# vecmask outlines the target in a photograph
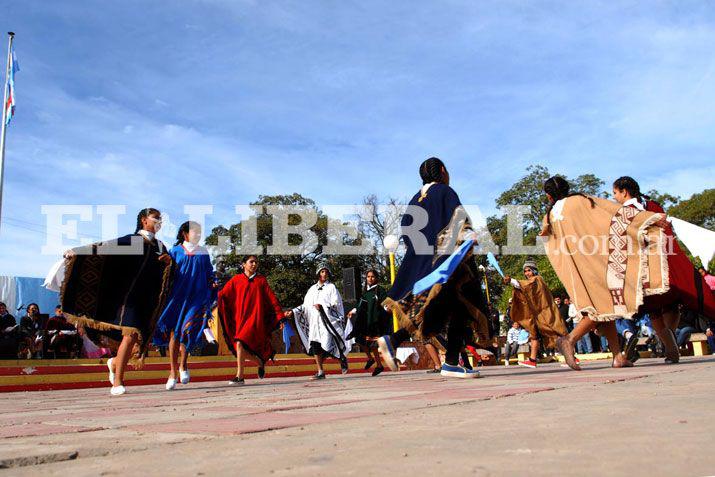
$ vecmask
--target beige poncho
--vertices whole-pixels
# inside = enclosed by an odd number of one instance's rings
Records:
[[[553,267],[579,312],[586,313],[594,321],[611,321],[622,317],[630,318],[643,303],[644,296],[662,294],[669,290],[664,230],[655,225],[664,218],[663,214],[640,211],[605,199],[575,195],[556,202],[550,213],[550,226],[545,217],[542,233],[547,254]]]

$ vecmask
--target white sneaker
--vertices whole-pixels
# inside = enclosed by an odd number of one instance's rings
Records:
[[[120,385],[121,386],[113,386],[110,391],[111,396],[117,396],[122,395],[126,393],[126,391],[125,387]]]
[[[391,371],[399,371],[399,365],[395,357],[395,352],[392,345],[390,335],[386,335],[381,337],[377,339],[378,352],[383,361]]]
[[[110,384],[114,385],[115,375],[112,364],[114,358],[110,358],[107,362],[107,366],[109,371],[108,379],[110,383]]]
[[[190,374],[188,370],[184,370],[180,369],[180,383],[183,384],[188,384],[190,381]]]
[[[169,378],[167,381],[165,386],[166,390],[171,390],[175,389],[177,383],[176,379],[172,378]]]
[[[505,360],[504,366],[508,367],[509,365],[510,367],[510,362],[509,360]]]

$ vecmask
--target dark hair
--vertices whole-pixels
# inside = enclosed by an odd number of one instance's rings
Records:
[[[137,223],[135,233],[138,233],[142,228],[142,219],[146,218],[153,214],[160,214],[160,211],[154,208],[145,208],[140,211],[137,216]]]
[[[372,268],[370,269],[368,269],[365,274],[365,290],[367,290],[367,276],[368,274],[373,273],[378,281],[380,280],[380,275],[378,271],[376,269]]]
[[[7,305],[3,302],[0,302],[0,306],[5,306],[7,309]]]
[[[545,193],[549,194],[554,202],[555,202],[569,196],[570,189],[570,185],[566,179],[560,176],[552,176],[544,182],[543,189]]]
[[[316,275],[316,279],[319,279],[320,277],[320,273],[322,270],[326,270],[328,275],[328,280],[331,280],[332,282],[332,273],[328,267],[327,266],[323,266],[317,271]]]
[[[442,182],[443,180],[442,168],[446,169],[444,163],[439,158],[431,157],[421,164],[419,170],[420,176],[424,184],[435,182]]]
[[[38,312],[38,314],[40,313],[40,309],[38,304],[36,303],[31,303],[27,305],[26,310],[29,312],[30,307],[35,306],[37,308]]]
[[[184,234],[188,234],[191,227],[196,227],[200,228],[200,224],[194,221],[187,221],[182,223],[177,233],[177,240],[175,244],[176,245],[183,243],[184,239]]]
[[[258,256],[254,254],[248,254],[241,257],[241,264],[244,264],[252,257],[258,260]]]
[[[649,199],[649,197],[641,193],[639,184],[636,180],[631,177],[627,176],[622,176],[614,181],[613,187],[619,190],[624,190],[628,192],[631,197],[639,199]]]
[[[591,203],[591,207],[595,206],[593,199],[580,192],[570,192],[570,185],[564,177],[560,176],[552,176],[544,182],[543,191],[551,196],[552,201],[549,205],[546,214],[547,222],[549,226],[551,225],[550,218],[550,213],[556,201],[569,197],[579,195],[588,199]]]

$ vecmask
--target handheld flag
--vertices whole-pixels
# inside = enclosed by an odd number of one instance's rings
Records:
[[[288,354],[290,349],[291,343],[291,337],[296,335],[290,323],[286,321],[284,324],[283,333],[282,331],[284,345],[285,349],[285,353]]]
[[[487,259],[490,265],[503,277],[505,276],[496,258],[492,252],[488,252],[487,255]]]

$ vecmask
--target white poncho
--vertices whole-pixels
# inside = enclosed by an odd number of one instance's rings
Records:
[[[333,283],[327,282],[321,284],[316,282],[307,292],[302,305],[293,309],[297,330],[306,351],[310,352],[311,342],[320,343],[322,349],[335,358],[339,358],[348,354],[352,346],[352,340],[346,341],[345,337],[352,331],[352,326],[349,320],[345,317],[341,295]],[[321,304],[324,311],[324,316],[314,305]]]

